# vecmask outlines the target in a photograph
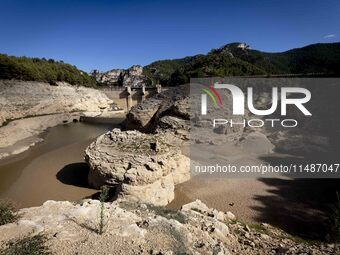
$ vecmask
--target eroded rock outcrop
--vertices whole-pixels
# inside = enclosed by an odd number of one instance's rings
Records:
[[[88,177],[88,182],[92,187],[99,188],[104,185],[108,185],[116,188],[116,193],[119,198],[127,200],[135,200],[158,205],[167,205],[174,197],[174,185],[185,181],[189,179],[189,161],[187,157],[183,155],[179,147],[171,145],[163,136],[146,134],[136,131],[123,131],[116,129],[101,136],[86,149],[85,154],[85,158],[90,167],[90,171]]]
[[[103,209],[104,231],[103,235],[98,235],[101,203],[95,200],[86,200],[79,204],[74,204],[67,202],[46,201],[42,206],[19,210],[21,217],[18,222],[0,226],[0,249],[5,248],[9,241],[26,236],[32,236],[43,233],[47,238],[46,245],[53,254],[84,254],[165,255],[185,254],[206,255],[228,255],[232,254],[249,255],[261,254],[265,255],[274,254],[307,254],[324,255],[337,254],[334,246],[317,243],[298,242],[285,233],[267,224],[262,224],[253,228],[239,222],[231,212],[223,212],[208,207],[198,200],[183,206],[182,210],[172,210],[140,203],[130,203],[122,202],[104,203]]]
[[[43,139],[37,136],[48,128],[61,124],[79,120],[80,115],[95,116],[114,111],[114,103],[105,94],[98,90],[90,88],[72,86],[65,83],[57,83],[57,86],[52,86],[46,83],[9,80],[0,80],[0,159],[11,155],[21,153]]]
[[[159,126],[164,129],[175,130],[183,129],[185,130],[189,130],[190,124],[190,113],[189,90],[189,85],[183,85],[178,87],[169,89],[146,100],[140,104],[133,106],[127,115],[125,125],[127,129],[139,130],[143,132],[154,133]]]
[[[181,86],[167,91],[147,100],[133,108],[129,113],[125,123],[128,131],[123,131],[116,129],[100,137],[87,148],[85,158],[91,168],[88,177],[89,184],[97,189],[103,185],[109,185],[115,187],[118,198],[128,200],[135,200],[158,205],[167,205],[174,197],[174,185],[188,180],[190,176],[189,159],[182,153],[181,144],[187,138],[190,125],[189,115],[188,86]]]
[[[58,86],[52,86],[46,83],[38,82],[32,82],[8,80],[0,80],[0,121],[4,122],[6,120],[22,118],[24,117],[59,113],[88,111],[93,112],[99,112],[110,108],[113,103],[105,94],[98,90],[90,88],[72,86],[65,83],[58,83]]]
[[[134,65],[127,69],[115,69],[105,72],[101,72],[97,70],[91,71],[91,75],[95,77],[98,82],[106,85],[121,86],[125,87],[129,86],[133,88],[137,88],[142,87],[142,86],[147,84],[147,78],[143,73],[143,67],[142,67],[138,65]]]

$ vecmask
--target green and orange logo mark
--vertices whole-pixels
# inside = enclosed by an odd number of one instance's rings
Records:
[[[209,85],[203,85],[202,91],[206,93],[210,97],[214,104],[215,108],[223,107],[221,106],[223,105],[222,102],[221,97],[214,87]]]

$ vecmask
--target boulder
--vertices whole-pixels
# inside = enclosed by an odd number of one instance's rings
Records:
[[[314,153],[328,153],[332,152],[331,141],[329,137],[325,134],[322,136],[309,133],[308,132],[308,136],[304,130],[296,130],[292,131],[288,130],[286,131],[281,131],[275,132],[268,137],[276,147],[276,151],[286,153],[293,153],[299,155]]]
[[[174,185],[185,181],[190,178],[189,169],[189,161],[187,157],[183,155],[179,147],[171,145],[160,135],[153,135],[141,133],[138,131],[128,131],[124,132],[118,129],[115,129],[101,136],[86,149],[85,154],[85,159],[90,167],[88,178],[89,185],[95,188],[99,188],[104,185],[108,185],[116,188],[116,194],[118,198],[128,200],[133,200],[160,205],[167,205],[174,197]]]
[[[258,131],[254,131],[244,135],[241,139],[240,143],[240,147],[244,149],[246,151],[250,153],[258,154],[262,154],[271,153],[275,147],[267,137],[266,135]]]
[[[169,89],[148,99],[137,105],[133,106],[128,114],[124,125],[127,130],[137,130],[149,133],[154,133],[158,128],[165,129],[169,127],[174,128],[180,127],[185,129],[189,129],[190,112],[189,99],[189,85],[183,85],[178,87]]]
[[[225,213],[226,218],[232,221],[235,221],[236,219],[236,217],[232,212],[228,211]]]
[[[165,116],[159,119],[159,127],[163,129],[167,129],[178,130],[188,130],[190,125],[190,121],[189,120],[185,120],[181,118],[174,116]]]
[[[202,212],[208,212],[209,210],[209,209],[202,201],[197,199],[197,200],[194,201],[190,203],[183,205],[181,209],[182,211],[195,210]]]

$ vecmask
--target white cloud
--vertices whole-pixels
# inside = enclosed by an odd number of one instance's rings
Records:
[[[324,39],[331,38],[335,38],[336,36],[336,34],[330,34],[326,35],[323,37]]]

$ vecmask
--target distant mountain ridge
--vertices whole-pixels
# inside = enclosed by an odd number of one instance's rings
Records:
[[[14,79],[28,81],[38,81],[47,82],[54,85],[59,81],[67,82],[73,85],[80,85],[93,87],[110,85],[117,86],[125,86],[140,87],[144,85],[149,86],[154,86],[158,84],[165,86],[175,86],[189,82],[190,78],[260,75],[264,76],[293,74],[305,75],[340,76],[340,43],[320,43],[277,53],[272,53],[255,50],[245,43],[236,42],[225,45],[217,49],[212,49],[209,53],[170,60],[159,60],[143,67],[135,65],[127,69],[115,69],[105,72],[101,72],[96,70],[89,75],[72,65],[50,59],[39,58],[17,57],[0,54],[0,79]]]
[[[278,53],[271,53],[254,50],[247,44],[238,42],[225,45],[217,49],[213,49],[207,55],[197,55],[180,59],[156,61],[144,67],[144,73],[155,83],[161,83],[162,85],[175,86],[188,82],[190,78],[195,77],[233,76],[256,75],[280,75],[284,74],[321,75],[340,76],[340,43],[319,43]]]

